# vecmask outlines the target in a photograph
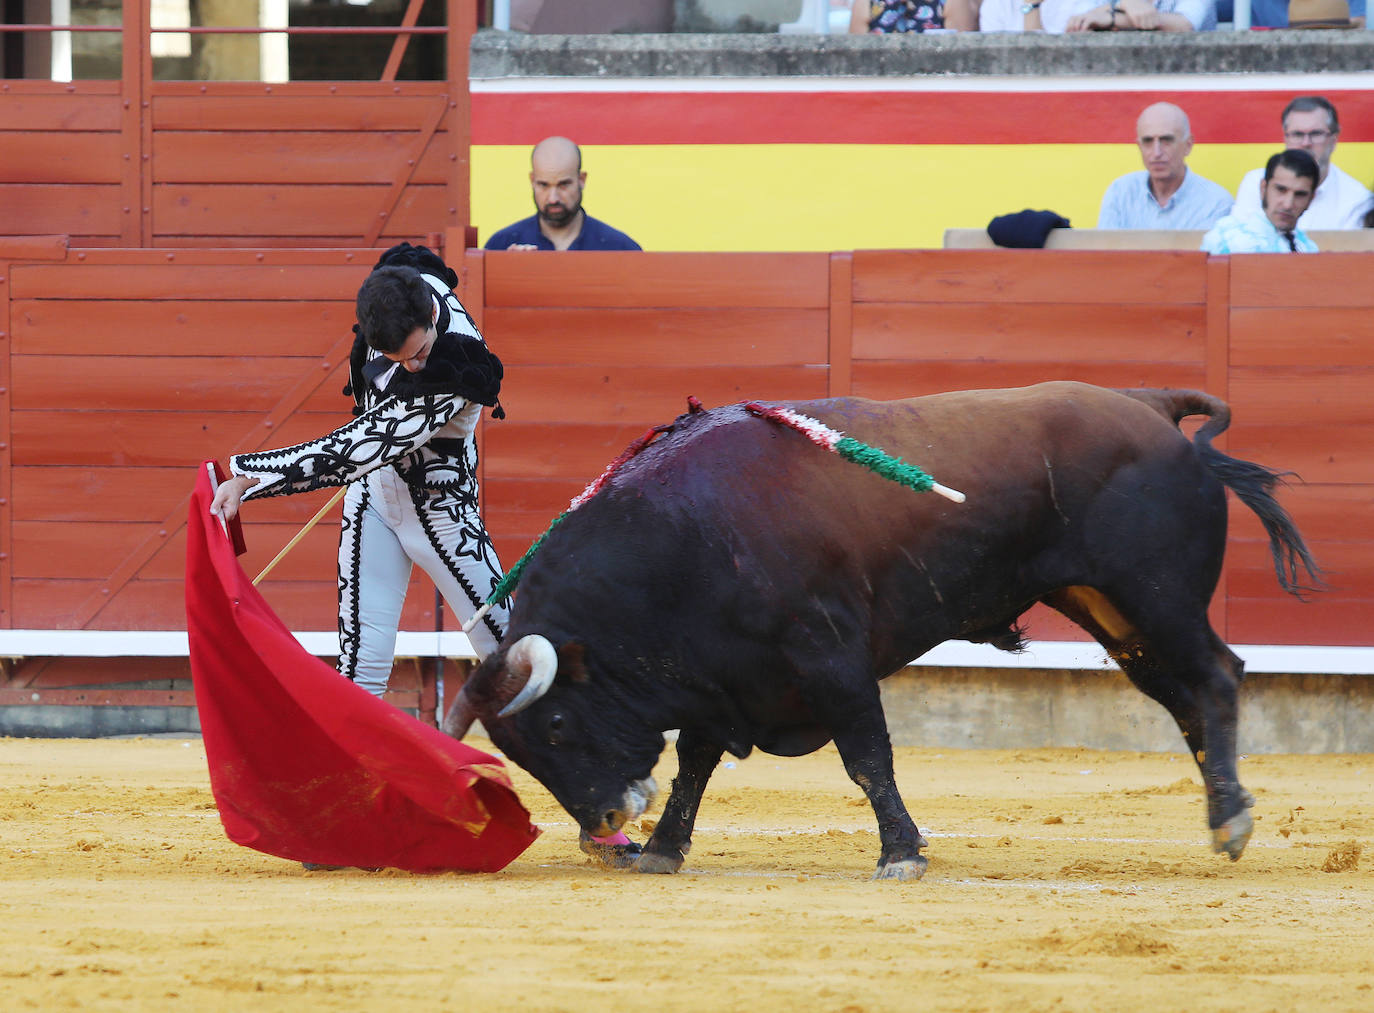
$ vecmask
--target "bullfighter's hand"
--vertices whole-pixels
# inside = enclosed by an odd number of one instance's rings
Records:
[[[210,510],[212,514],[226,521],[233,519],[238,513],[241,500],[246,491],[258,482],[257,478],[236,475],[221,483],[216,491]]]

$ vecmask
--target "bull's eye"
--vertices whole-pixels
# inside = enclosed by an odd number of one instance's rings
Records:
[[[554,745],[559,745],[563,739],[564,717],[559,713],[553,713],[548,720],[548,732],[547,736],[549,744]]]

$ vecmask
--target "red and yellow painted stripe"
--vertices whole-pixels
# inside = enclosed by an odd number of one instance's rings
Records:
[[[585,204],[590,213],[633,235],[646,249],[744,251],[939,247],[946,227],[984,227],[993,216],[1026,208],[1053,208],[1081,228],[1095,225],[1102,191],[1114,177],[1141,167],[1133,141],[1135,117],[1153,101],[1174,101],[1189,113],[1196,145],[1189,162],[1192,169],[1234,191],[1242,176],[1282,147],[1278,119],[1284,104],[1297,94],[1324,94],[1337,105],[1343,128],[1334,162],[1363,181],[1374,184],[1374,73],[1329,75],[1247,75],[1049,79],[1031,83],[1019,78],[691,80],[476,80],[472,82],[472,208],[481,238],[532,211],[527,179],[529,148],[544,135],[565,134],[582,145],[588,178]]]

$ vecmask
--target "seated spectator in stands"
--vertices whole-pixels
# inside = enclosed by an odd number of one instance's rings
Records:
[[[1070,19],[1096,5],[1097,0],[945,0],[945,19],[948,27],[985,33],[998,32],[1043,32],[1049,34],[1060,34],[1064,32]]]
[[[542,140],[532,149],[530,178],[536,214],[497,231],[484,246],[488,250],[641,250],[639,244],[625,234],[586,214],[582,206],[582,196],[587,174],[582,170],[581,153],[577,145],[567,138],[555,136]]]
[[[879,34],[917,32],[942,29],[972,30],[976,25],[965,22],[972,12],[967,2],[956,2],[948,21],[945,0],[853,0],[849,34]]]
[[[1250,27],[1255,28],[1286,28],[1290,26],[1290,0],[1251,0],[1250,15]],[[1348,0],[1348,27],[1363,29],[1366,23],[1366,0]],[[1217,17],[1220,22],[1234,22],[1234,0],[1217,0]],[[1293,27],[1302,27],[1305,20],[1315,12],[1308,3],[1294,4]]]
[[[1097,227],[1101,229],[1207,229],[1231,210],[1232,198],[1228,190],[1188,169],[1186,159],[1194,146],[1187,114],[1176,105],[1160,102],[1147,107],[1140,115],[1136,125],[1136,138],[1144,169],[1120,177],[1110,184],[1103,197]]]
[[[1308,152],[1297,149],[1287,149],[1272,156],[1267,162],[1261,184],[1260,211],[1241,211],[1238,206],[1230,215],[1220,219],[1204,237],[1200,248],[1211,254],[1317,252],[1317,246],[1299,226],[1299,219],[1310,203],[1317,188],[1318,168],[1316,161]]]
[[[1281,119],[1284,141],[1289,148],[1306,151],[1317,161],[1319,176],[1316,193],[1300,223],[1303,230],[1314,231],[1359,228],[1365,205],[1372,194],[1359,181],[1333,164],[1331,160],[1336,147],[1340,128],[1336,108],[1323,96],[1300,96],[1292,100],[1284,110]],[[1237,191],[1234,211],[1258,211],[1260,204],[1260,182],[1264,169],[1255,169],[1246,174]]]
[[[1071,33],[1086,31],[1151,31],[1174,32],[1209,31],[1217,27],[1215,0],[1111,0],[1068,19],[1066,31]]]

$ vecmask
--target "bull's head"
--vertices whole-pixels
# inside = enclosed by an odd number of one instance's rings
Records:
[[[481,663],[460,691],[442,726],[446,733],[460,739],[479,718],[496,746],[542,783],[589,834],[608,836],[644,812],[657,791],[650,773],[665,743],[660,732],[616,711],[612,698],[587,673],[580,644],[566,644],[559,652],[547,638],[533,633],[494,653]]]

